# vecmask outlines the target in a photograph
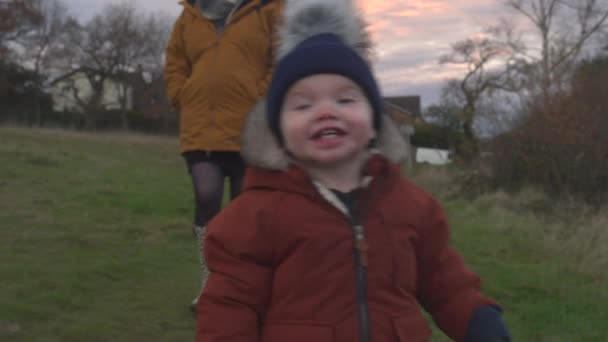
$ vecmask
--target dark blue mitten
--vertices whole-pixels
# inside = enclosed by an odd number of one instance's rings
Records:
[[[466,342],[511,342],[511,335],[507,327],[503,321],[500,309],[489,305],[478,307],[473,314],[468,326]]]

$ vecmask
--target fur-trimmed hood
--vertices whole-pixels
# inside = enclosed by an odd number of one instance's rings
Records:
[[[282,146],[280,146],[270,129],[266,116],[266,107],[264,101],[260,101],[248,115],[243,130],[241,137],[241,153],[248,165],[259,167],[264,169],[275,170],[285,170],[292,161]],[[405,160],[409,153],[408,146],[393,120],[389,115],[382,114],[382,124],[378,134],[375,152],[379,153],[395,163],[399,163]]]

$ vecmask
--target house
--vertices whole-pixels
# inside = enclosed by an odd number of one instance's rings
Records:
[[[125,110],[129,112],[129,120],[131,128],[160,133],[177,133],[178,116],[166,99],[164,84],[162,77],[145,72],[140,67],[136,71],[122,72],[106,78],[103,82],[103,89],[98,108],[105,112]],[[94,94],[90,81],[84,69],[79,69],[58,77],[50,83],[49,90],[53,100],[53,110],[57,112],[84,113],[86,105]]]
[[[411,144],[411,137],[415,132],[415,123],[421,121],[421,103],[420,96],[401,96],[397,97],[384,97],[384,109],[386,114],[390,115],[397,125],[406,142],[408,149],[408,166],[412,166],[415,161],[416,154],[416,150]]]
[[[449,150],[431,148],[421,147],[416,147],[416,156],[415,157],[416,163],[427,163],[433,165],[443,165],[448,163],[451,161],[450,154]]]
[[[83,113],[85,110],[83,104],[88,102],[94,94],[93,88],[84,69],[76,69],[53,80],[49,85],[49,92],[53,100],[53,110],[57,112],[64,112]],[[114,79],[107,77],[103,83],[103,93],[100,100],[100,108],[107,111],[121,109],[121,100],[122,83]],[[126,88],[126,109],[132,109],[132,87]]]

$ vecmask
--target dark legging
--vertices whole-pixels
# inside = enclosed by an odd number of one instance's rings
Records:
[[[244,164],[238,152],[200,152],[188,152],[184,154],[192,180],[195,199],[195,207],[194,224],[198,226],[204,226],[220,211],[224,192],[224,179],[228,177],[230,185],[230,192],[231,200],[235,198],[241,190],[244,171]]]

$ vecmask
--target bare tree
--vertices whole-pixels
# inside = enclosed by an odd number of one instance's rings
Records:
[[[127,130],[127,109],[129,100],[133,101],[137,91],[151,83],[161,81],[164,64],[164,54],[166,43],[172,28],[172,19],[160,12],[147,15],[136,13],[132,7],[130,14],[123,5],[116,7],[122,10],[123,16],[115,23],[124,34],[130,35],[137,41],[129,40],[115,44],[123,51],[120,61],[122,68],[117,75],[119,91],[119,98],[123,121],[123,128]]]
[[[0,58],[5,59],[8,54],[9,49],[7,45],[8,44],[15,41],[36,27],[40,22],[42,18],[40,13],[34,8],[32,0],[0,0]]]
[[[36,98],[34,99],[35,111],[35,125],[41,125],[40,101],[43,90],[44,80],[52,66],[53,62],[62,57],[63,51],[60,41],[62,35],[70,19],[67,15],[67,8],[58,0],[32,0],[32,6],[35,11],[41,15],[40,24],[24,36],[22,40],[22,44],[25,49],[24,58],[31,66],[32,70],[36,76]]]
[[[127,110],[130,104],[127,102],[132,98],[133,78],[142,78],[141,74],[142,70],[140,66],[143,58],[148,53],[146,45],[145,33],[143,30],[143,21],[141,15],[137,13],[132,3],[123,2],[119,4],[107,6],[101,16],[97,17],[95,36],[106,40],[108,50],[105,58],[111,71],[110,73],[115,81],[116,90],[118,94],[118,101],[120,106],[122,126],[124,130],[128,129],[128,125]],[[133,75],[134,70],[138,73]]]
[[[107,77],[107,73],[105,69],[99,68],[90,52],[99,47],[99,43],[93,41],[89,36],[90,25],[83,26],[77,20],[70,20],[66,25],[66,30],[61,40],[63,49],[62,57],[58,66],[63,75],[53,82],[61,82],[61,94],[67,99],[73,100],[77,108],[72,109],[76,112],[82,113],[85,129],[93,129],[95,126],[95,120],[100,111],[105,80]],[[89,95],[77,79],[78,74],[83,74],[90,88]]]
[[[477,138],[473,128],[477,112],[477,106],[482,97],[501,90],[508,91],[516,91],[522,87],[521,80],[518,76],[524,62],[518,58],[517,53],[521,48],[521,44],[513,38],[511,26],[504,24],[486,30],[486,36],[482,38],[470,38],[452,44],[452,51],[440,58],[440,64],[454,64],[463,66],[467,69],[463,78],[449,80],[442,92],[442,102],[452,107],[456,106],[460,108],[459,118],[463,132],[463,140],[460,146],[456,146],[456,152],[465,160],[469,161],[477,156],[478,148]],[[499,39],[504,36],[510,39]]]
[[[605,0],[507,0],[506,5],[524,17],[531,23],[540,42],[539,54],[529,50],[526,55],[531,64],[539,66],[539,92],[543,103],[547,103],[552,92],[560,92],[565,84],[584,48],[598,32],[605,29],[608,16],[608,5]]]
[[[146,47],[146,53],[142,61],[143,68],[149,71],[155,76],[152,78],[160,77],[161,79],[164,67],[166,45],[173,27],[174,18],[166,13],[164,12],[156,12],[147,16],[143,24],[144,39]]]
[[[123,2],[106,6],[101,13],[92,18],[83,28],[75,23],[67,36],[68,44],[71,48],[70,55],[65,57],[66,72],[78,71],[85,76],[92,92],[89,96],[83,96],[75,81],[70,87],[73,97],[84,112],[86,125],[90,130],[94,126],[96,117],[103,111],[103,97],[110,86],[115,86],[115,90],[119,95],[117,105],[120,109],[123,129],[128,129],[127,113],[132,96],[133,82],[142,77],[141,71],[150,65],[161,65],[158,59],[163,54],[159,52],[160,40],[164,45],[165,41],[163,30],[169,30],[156,24],[163,23],[161,16],[142,13],[135,8],[132,2]],[[157,34],[163,34],[160,38]]]
[[[504,20],[496,26],[489,28],[484,38],[468,39],[453,44],[451,53],[441,56],[440,63],[458,64],[467,67],[463,79],[449,81],[444,90],[444,97],[451,96],[451,101],[459,103],[462,108],[460,116],[464,135],[463,150],[464,157],[474,157],[477,152],[477,145],[473,127],[478,108],[478,104],[482,97],[501,91],[516,93],[525,101],[532,102],[539,96],[543,104],[548,104],[553,93],[562,93],[569,84],[569,79],[582,54],[596,36],[605,29],[608,18],[608,0],[506,0],[506,5],[513,10],[515,14],[526,19],[531,25],[538,41],[539,47],[535,49],[533,43],[524,44],[525,30],[517,31],[511,23]]]

